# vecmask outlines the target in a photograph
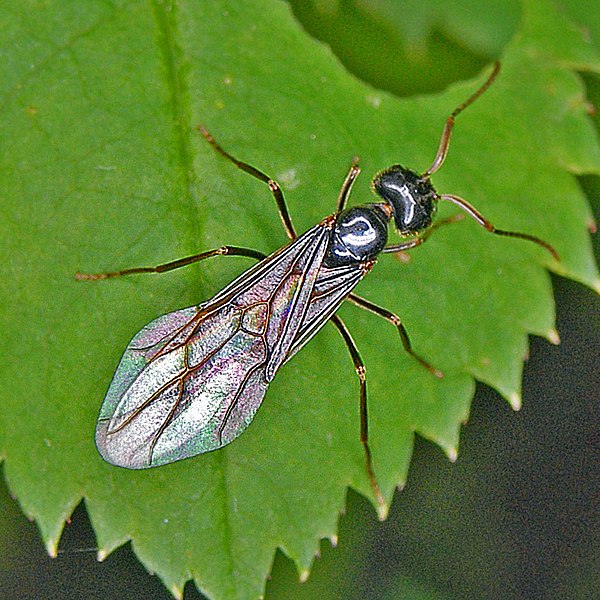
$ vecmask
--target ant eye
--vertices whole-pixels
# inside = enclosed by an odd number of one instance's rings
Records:
[[[373,190],[391,206],[396,227],[399,233],[403,235],[410,235],[428,228],[432,223],[432,219],[437,207],[436,203],[437,195],[428,178],[424,178],[415,172],[398,165],[393,166],[377,174],[372,181]]]

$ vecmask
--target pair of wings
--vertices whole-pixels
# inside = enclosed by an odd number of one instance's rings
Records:
[[[372,267],[374,261],[330,269],[323,265],[334,219],[328,218],[248,270],[207,302],[161,316],[142,329],[127,346],[100,410],[96,432],[96,444],[104,460],[119,466],[136,469],[161,465],[220,448],[239,436],[249,426],[263,399],[267,388],[280,366],[295,354],[329,319],[345,298]]]

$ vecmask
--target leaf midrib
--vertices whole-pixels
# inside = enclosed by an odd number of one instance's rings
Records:
[[[184,182],[185,196],[181,205],[187,207],[188,215],[187,224],[191,228],[194,240],[202,239],[196,209],[196,201],[193,188],[196,177],[194,169],[193,151],[190,137],[191,109],[189,99],[189,89],[183,73],[182,62],[183,53],[176,40],[177,30],[177,6],[172,4],[169,9],[158,0],[154,0],[153,4],[156,21],[160,35],[159,44],[166,69],[166,84],[170,92],[170,99],[175,135]],[[234,574],[235,573],[231,531],[231,515],[229,509],[227,474],[227,452],[220,452],[221,472],[221,485],[223,492],[223,524],[221,529],[227,561],[224,571],[228,574],[228,578],[235,589]]]

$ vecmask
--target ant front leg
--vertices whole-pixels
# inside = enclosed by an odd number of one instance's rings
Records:
[[[339,193],[336,205],[336,214],[339,214],[345,207],[353,186],[354,182],[360,173],[360,168],[358,165],[359,157],[354,157]]]
[[[399,244],[387,245],[382,251],[382,253],[394,253],[401,252],[412,249],[426,242],[432,234],[441,227],[450,224],[463,220],[465,218],[463,214],[458,214],[440,220],[430,226],[430,228],[422,234]]]

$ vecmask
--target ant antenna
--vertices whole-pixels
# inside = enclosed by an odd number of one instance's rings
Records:
[[[523,239],[533,242],[546,249],[553,257],[556,261],[560,262],[560,257],[558,253],[552,245],[537,237],[529,234],[498,229],[468,202],[462,198],[458,196],[450,194],[443,194],[438,196],[439,199],[451,202],[463,210],[489,232],[497,235]]]
[[[496,61],[490,74],[484,83],[465,101],[458,106],[450,115],[445,124],[438,149],[432,165],[421,175],[422,179],[428,180],[443,164],[448,152],[452,131],[456,117],[476,100],[490,87],[497,77],[500,71],[500,63]],[[537,244],[547,250],[555,260],[560,261],[560,256],[553,246],[538,237],[528,234],[498,229],[468,202],[459,196],[448,194],[437,195],[438,199],[453,203],[464,211],[481,226],[491,233],[502,236],[524,239]]]
[[[422,175],[423,178],[428,178],[441,167],[447,155],[449,147],[452,129],[454,125],[456,117],[482,95],[492,84],[497,77],[500,71],[500,61],[495,61],[493,69],[491,73],[487,79],[479,89],[465,101],[458,106],[451,114],[448,118],[445,124],[437,153],[432,164]]]

